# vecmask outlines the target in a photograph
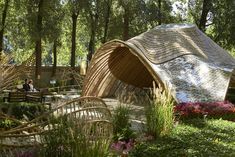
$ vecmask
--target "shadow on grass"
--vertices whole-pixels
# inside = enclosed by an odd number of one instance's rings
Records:
[[[177,157],[181,156],[186,157],[190,156],[209,157],[235,157],[235,123],[221,120],[208,120],[202,121],[204,120],[195,119],[179,125],[175,128],[171,135],[160,138],[153,142],[143,143],[138,144],[135,148],[130,154],[130,156],[135,157],[144,157],[167,156],[172,157],[177,156]]]

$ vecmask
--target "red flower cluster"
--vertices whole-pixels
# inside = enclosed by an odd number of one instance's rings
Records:
[[[235,118],[235,106],[231,103],[227,101],[225,101],[221,102],[199,103],[200,102],[194,103],[189,102],[187,103],[181,103],[176,106],[175,107],[174,109],[176,114],[177,114],[181,117],[186,117],[205,116],[209,116],[222,117],[225,115],[233,115]]]

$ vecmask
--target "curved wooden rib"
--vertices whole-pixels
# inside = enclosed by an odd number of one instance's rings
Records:
[[[75,120],[78,127],[83,127],[83,130],[88,133],[91,133],[91,129],[95,127],[97,128],[95,133],[93,136],[100,137],[98,136],[106,137],[108,140],[111,136],[112,132],[111,113],[104,101],[102,99],[94,97],[82,97],[64,103],[59,106],[27,123],[19,126],[10,130],[1,132],[0,135],[0,153],[8,152],[12,148],[18,149],[19,148],[27,148],[34,147],[38,145],[42,145],[44,144],[41,137],[45,135],[59,125],[61,125],[53,120],[56,117],[63,117],[72,118],[72,120]],[[88,137],[92,134],[87,134]]]
[[[96,96],[100,97],[113,96],[120,85],[121,87],[122,82],[128,84],[141,88],[146,87],[151,87],[154,80],[163,86],[163,82],[159,79],[158,75],[151,67],[148,60],[145,59],[140,53],[136,53],[135,47],[122,41],[118,40],[113,40],[103,45],[96,53],[92,59],[84,83],[82,95],[85,96]]]

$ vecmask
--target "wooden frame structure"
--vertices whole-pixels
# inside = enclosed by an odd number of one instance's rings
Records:
[[[45,147],[46,145],[45,136],[52,133],[51,131],[57,129],[61,125],[61,121],[55,121],[55,118],[72,118],[76,125],[72,129],[80,128],[89,141],[90,142],[97,139],[94,138],[100,138],[107,141],[111,140],[113,133],[113,125],[111,122],[111,113],[104,101],[102,99],[94,97],[81,97],[67,102],[63,102],[55,108],[44,114],[36,118],[29,122],[20,125],[20,126],[13,128],[9,130],[0,132],[0,156],[16,156],[15,153],[27,152],[28,149],[39,147]]]
[[[188,24],[169,24],[167,25],[162,25],[141,34],[127,41],[115,40],[106,43],[100,47],[94,55],[89,66],[87,74],[85,78],[82,95],[87,96],[87,95],[91,96],[108,97],[113,96],[118,92],[123,85],[144,88],[152,87],[152,82],[154,81],[163,86],[168,85],[174,98],[179,102],[192,101],[190,102],[203,101],[221,101],[225,99],[226,94],[235,65],[235,61],[231,55],[220,47],[202,32],[194,25]]]

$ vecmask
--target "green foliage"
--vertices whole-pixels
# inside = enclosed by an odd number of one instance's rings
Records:
[[[4,103],[0,104],[0,106],[3,112],[11,114],[11,116],[15,117],[17,119],[21,119],[26,118],[27,120],[31,120],[40,115],[41,113],[45,111],[45,107],[40,103],[37,104],[33,103],[29,103],[23,102],[17,103],[17,102],[15,103]]]
[[[130,112],[130,108],[126,106],[122,105],[119,105],[119,106],[115,108],[113,115],[114,132],[115,134],[121,132],[122,129],[125,128],[129,127]]]
[[[123,128],[116,134],[114,134],[113,140],[116,141],[127,141],[127,143],[130,139],[134,139],[138,136],[137,135],[134,131],[129,128],[131,127],[125,127],[127,128]]]
[[[162,91],[162,89],[160,88],[154,88],[153,95],[153,100],[146,108],[146,117],[147,129],[147,133],[155,137],[155,138],[160,136],[169,134],[171,131],[173,127],[174,121],[174,113],[173,109],[174,105],[174,101],[169,91]]]
[[[194,1],[196,0],[192,0],[184,1],[186,0],[181,0],[180,3],[186,7],[178,7],[180,11],[181,16],[187,12],[187,16],[180,22],[185,22],[194,23],[197,25],[199,25],[200,20],[203,6],[203,2],[209,3],[213,3],[210,5],[208,16],[207,14],[206,31],[207,35],[208,35],[217,43],[224,48],[230,51],[234,49],[234,41],[235,34],[234,36],[235,28],[234,26],[235,22],[235,5],[234,1],[230,0],[218,1],[212,1],[200,0]]]
[[[234,1],[230,0],[226,0],[222,1],[215,1],[213,7],[212,14],[213,12],[213,23],[212,27],[214,34],[213,36],[212,36],[215,41],[225,48],[230,49],[234,48],[235,42],[235,5]]]
[[[0,119],[0,130],[5,129],[3,130],[7,130],[15,127],[19,125],[20,124],[16,122],[9,119]]]
[[[195,24],[199,25],[200,18],[201,14],[202,6],[203,3],[202,0],[195,1],[193,0],[189,0],[188,3],[189,8],[188,11],[188,20],[186,20],[192,23],[196,23]]]
[[[234,137],[235,131],[235,123],[227,121],[221,120],[208,120],[204,121],[203,119],[193,119],[181,124],[180,124],[173,130],[172,134],[157,139],[156,141],[152,142],[139,143],[129,155],[131,157],[140,157],[147,156],[145,157],[166,156],[174,157],[183,156],[206,156],[231,157],[235,155],[235,135]]]
[[[146,10],[145,10],[147,14],[146,18],[147,18],[146,22],[150,24],[152,28],[158,25],[159,18],[161,17],[162,21],[162,23],[166,24],[167,23],[173,23],[173,16],[170,14],[172,10],[172,1],[168,0],[161,1],[161,9],[159,13],[159,9],[158,2],[155,0],[150,0],[146,2]]]
[[[128,11],[129,22],[128,27],[129,33],[129,38],[133,37],[145,31],[158,25],[160,16],[163,24],[179,22],[186,22],[199,24],[202,8],[203,0],[194,1],[196,0],[183,0],[179,1],[175,0],[167,0],[161,1],[161,10],[157,0],[150,0],[146,1],[138,0],[95,0],[97,1],[91,0],[65,0],[61,1],[55,0],[45,1],[42,10],[43,23],[41,33],[37,32],[37,9],[39,1],[25,0],[18,1],[10,1],[5,25],[4,36],[7,36],[9,42],[12,47],[12,54],[16,63],[20,63],[24,61],[32,55],[34,51],[34,42],[39,37],[39,33],[42,37],[42,49],[43,53],[42,60],[42,64],[48,65],[52,63],[47,59],[51,60],[51,51],[54,39],[58,41],[58,65],[70,65],[71,41],[72,27],[71,12],[75,11],[79,14],[77,23],[76,42],[76,58],[80,57],[85,59],[85,56],[88,52],[90,39],[93,38],[90,31],[95,30],[94,44],[95,50],[99,47],[104,37],[104,32],[107,28],[107,41],[117,38],[118,39],[122,39],[124,27],[124,22],[123,20],[125,11]],[[234,36],[235,12],[234,2],[231,0],[227,0],[223,1],[213,1],[208,16],[207,29],[206,33],[215,41],[232,53],[234,52]],[[173,2],[180,2],[184,7],[178,6],[179,15],[174,13]],[[0,15],[2,15],[5,1],[0,1]],[[110,12],[109,19],[107,19],[108,5],[110,8]],[[94,30],[94,20],[97,16],[97,20],[95,25],[96,27]],[[1,26],[2,16],[0,16],[0,30]],[[80,64],[76,60],[76,65]],[[108,20],[108,26],[105,25]]]

